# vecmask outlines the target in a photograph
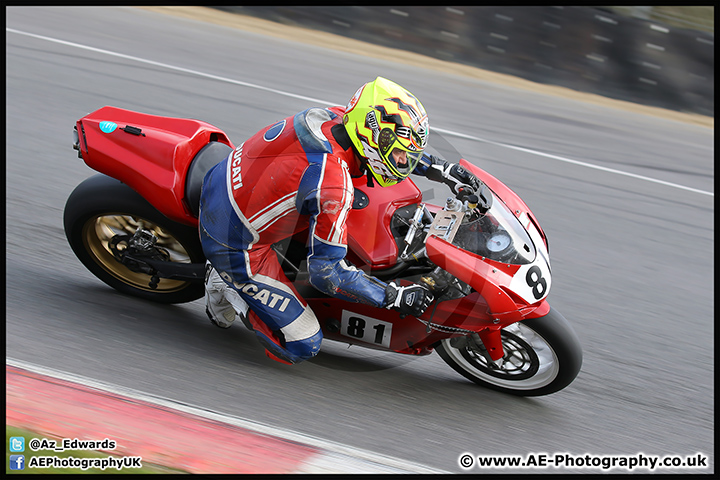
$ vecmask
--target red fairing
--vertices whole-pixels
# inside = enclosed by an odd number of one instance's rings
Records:
[[[435,236],[430,236],[426,242],[426,246],[429,258],[433,263],[450,272],[464,282],[472,286],[486,300],[488,307],[488,314],[502,326],[508,325],[526,318],[541,316],[546,314],[550,307],[545,300],[534,304],[529,304],[517,295],[511,294],[510,283],[514,274],[518,271],[519,265],[510,265],[493,261],[463,250]]]
[[[188,166],[200,149],[212,140],[234,147],[224,132],[210,124],[196,120],[164,117],[140,113],[114,107],[106,106],[89,114],[78,121],[77,126],[83,160],[92,168],[127,184],[168,217],[183,224],[197,226],[197,220],[187,209],[183,200],[185,196],[185,183]],[[126,125],[141,130],[140,134],[128,133]],[[103,124],[104,130],[100,126],[101,122],[112,122],[118,126],[114,129],[111,124]]]
[[[370,201],[368,206],[359,210],[353,209],[347,220],[349,255],[354,264],[359,265],[358,261],[375,269],[389,268],[396,264],[399,253],[397,245],[390,230],[390,221],[394,212],[399,208],[422,202],[422,194],[415,184],[409,179],[391,187],[366,187],[366,177],[353,179],[355,188],[367,193]],[[490,174],[462,159],[459,164],[472,172],[479,178],[504,201],[518,218],[524,211],[535,225],[545,241],[545,235],[535,217],[525,203],[507,186]]]
[[[549,305],[546,300],[530,305],[516,295],[511,295],[510,283],[519,266],[498,263],[463,250],[435,236],[429,236],[426,242],[428,255],[432,262],[451,273],[461,280],[469,284],[480,294],[487,304],[487,311],[483,313],[492,319],[492,325],[477,330],[492,359],[497,360],[504,356],[500,331],[503,327],[527,318],[534,318],[546,315],[549,311]]]
[[[395,265],[399,254],[397,245],[391,232],[390,225],[393,213],[399,208],[409,205],[416,204],[422,201],[422,194],[415,184],[409,180],[403,181],[391,187],[366,187],[366,177],[354,179],[354,185],[357,190],[363,191],[369,196],[369,203],[367,207],[360,209],[353,209],[349,215],[346,224],[348,235],[348,247],[364,264],[377,268],[387,268]]]
[[[508,286],[519,265],[500,265],[487,259],[483,260],[478,256],[465,251],[435,236],[427,237],[426,246],[429,258],[434,263],[445,270],[449,271],[459,279],[473,287],[487,301],[489,310],[493,317],[506,324],[521,320],[522,316],[518,310],[518,306],[503,287]]]

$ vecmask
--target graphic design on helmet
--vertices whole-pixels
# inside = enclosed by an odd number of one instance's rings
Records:
[[[383,77],[377,77],[374,81],[367,83],[358,89],[347,105],[343,121],[346,129],[357,151],[366,161],[369,174],[382,186],[394,185],[409,175],[417,165],[427,144],[429,129],[428,118],[424,108],[417,98],[401,86]]]

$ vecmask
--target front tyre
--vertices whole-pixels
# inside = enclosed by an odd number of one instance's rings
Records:
[[[133,235],[138,228],[149,230],[158,238],[157,245],[169,254],[169,261],[185,263],[204,263],[205,259],[196,228],[180,224],[167,218],[130,187],[115,179],[98,173],[77,186],[68,199],[64,212],[64,226],[67,239],[73,251],[86,268],[98,278],[120,292],[160,303],[180,303],[192,301],[204,296],[204,285],[200,283],[161,278],[154,290],[149,286],[151,279],[149,274],[133,271],[118,261],[113,254],[110,244],[114,236]]]
[[[489,362],[484,354],[484,346],[475,342],[470,336],[445,339],[440,342],[436,349],[445,362],[460,374],[478,384],[491,389],[519,396],[537,396],[551,394],[568,386],[576,377],[580,370],[582,362],[582,352],[578,337],[567,320],[558,312],[551,308],[548,314],[542,317],[526,320],[510,325],[502,330],[502,340],[505,355],[496,363]]]

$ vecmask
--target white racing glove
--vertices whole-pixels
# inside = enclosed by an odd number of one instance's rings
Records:
[[[400,287],[395,284],[395,282],[390,282],[386,288],[385,293],[385,307],[389,309],[393,308],[400,312],[401,316],[410,315],[417,317],[422,315],[434,299],[432,293],[426,288],[418,284]]]

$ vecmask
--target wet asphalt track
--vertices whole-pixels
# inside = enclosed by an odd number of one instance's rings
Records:
[[[708,472],[714,471],[713,346],[714,195],[713,130],[517,90],[442,73],[348,54],[134,9],[98,8],[7,8],[7,28],[130,56],[121,57],[6,31],[6,228],[6,356],[214,410],[450,471],[463,472],[457,461],[462,453],[494,455],[567,452],[574,455],[691,455],[701,452],[711,457]],[[549,237],[554,277],[549,302],[572,322],[584,346],[584,366],[577,380],[561,393],[534,399],[515,398],[479,388],[448,368],[437,355],[414,358],[326,342],[317,359],[289,368],[266,359],[252,334],[239,325],[225,332],[209,325],[200,302],[176,306],[157,305],[118,294],[93,277],[73,255],[62,233],[62,206],[75,185],[93,173],[71,150],[72,126],[79,117],[106,104],[162,115],[199,118],[222,128],[237,144],[262,126],[321,101],[344,104],[360,84],[380,75],[393,79],[420,97],[436,130],[430,142],[449,159],[456,150],[515,189],[537,215]],[[614,171],[592,169],[562,159],[584,162]],[[436,201],[447,196],[442,188],[433,191]]]

